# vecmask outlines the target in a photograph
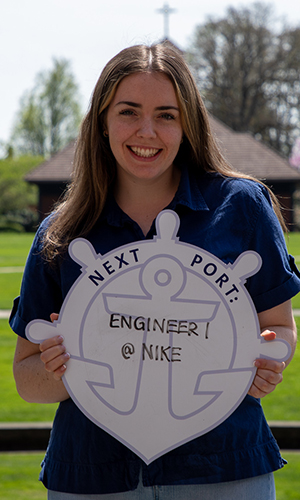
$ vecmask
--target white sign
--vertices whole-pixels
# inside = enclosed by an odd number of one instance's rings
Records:
[[[226,264],[208,252],[192,245],[180,242],[176,236],[180,220],[175,212],[165,210],[157,218],[157,235],[151,240],[144,240],[120,247],[104,255],[96,254],[91,244],[81,237],[70,243],[69,252],[73,260],[82,266],[81,275],[70,290],[63,304],[58,321],[52,323],[36,319],[27,326],[26,334],[29,340],[37,343],[58,334],[64,335],[66,348],[71,355],[63,381],[72,399],[87,417],[132,450],[148,464],[163,454],[211,430],[225,420],[243,400],[253,380],[256,370],[252,363],[258,356],[282,360],[286,359],[290,352],[289,344],[281,340],[265,341],[261,339],[257,315],[251,299],[244,285],[246,278],[256,273],[261,265],[261,257],[253,251],[242,253],[233,264]]]

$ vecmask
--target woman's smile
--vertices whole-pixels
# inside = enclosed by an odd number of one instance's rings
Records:
[[[129,149],[137,156],[141,158],[152,158],[156,157],[161,150],[160,149],[152,148],[145,148],[132,146],[128,146]]]

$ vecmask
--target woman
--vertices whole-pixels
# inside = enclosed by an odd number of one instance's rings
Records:
[[[211,133],[207,113],[189,70],[180,54],[166,43],[150,46],[137,46],[126,49],[112,59],[104,69],[96,85],[89,110],[83,122],[76,150],[74,178],[63,201],[39,229],[27,262],[20,297],[16,300],[10,323],[18,337],[14,365],[14,373],[19,394],[27,401],[45,403],[60,402],[40,478],[49,490],[48,499],[98,498],[105,499],[168,498],[275,499],[273,472],[285,464],[267,425],[258,399],[273,391],[281,379],[285,363],[264,359],[256,359],[257,374],[247,396],[231,416],[214,430],[166,454],[147,466],[129,449],[89,421],[70,399],[61,379],[67,367],[68,356],[60,336],[44,341],[39,347],[26,340],[25,327],[33,318],[56,319],[64,298],[81,271],[67,254],[67,246],[75,237],[83,236],[91,242],[97,253],[105,254],[116,247],[146,238],[152,239],[155,233],[155,218],[161,210],[168,208],[176,211],[180,218],[179,240],[196,245],[212,253],[227,263],[232,262],[245,250],[255,250],[263,257],[262,269],[246,283],[257,310],[262,336],[271,341],[275,336],[289,341],[293,354],[296,340],[296,330],[289,301],[300,289],[300,282],[292,261],[288,257],[280,224],[282,220],[276,200],[266,187],[231,168],[221,155]]]

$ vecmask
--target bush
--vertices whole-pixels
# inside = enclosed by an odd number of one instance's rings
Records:
[[[26,157],[10,158],[0,160],[0,191],[1,195],[0,200],[0,216],[6,216],[12,213],[17,213],[31,206],[34,207],[37,205],[38,195],[38,190],[37,186],[29,184],[24,180],[24,176],[31,170],[43,161],[43,157],[33,156],[24,156]]]
[[[38,224],[38,215],[37,210],[27,209],[19,210],[12,212],[10,212],[4,215],[0,216],[0,231],[19,232],[35,232],[37,228]]]

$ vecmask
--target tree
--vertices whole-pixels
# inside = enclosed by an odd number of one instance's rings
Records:
[[[14,128],[11,143],[13,143],[18,151],[24,154],[40,155],[44,156],[47,152],[47,128],[44,105],[40,95],[34,90],[25,94],[21,100],[20,110],[18,114],[17,122]]]
[[[300,169],[300,137],[298,137],[292,149],[292,153],[289,160],[290,161],[290,165],[294,167],[295,168]]]
[[[33,156],[26,156],[15,158],[8,158],[0,160],[0,231],[4,228],[14,228],[30,230],[33,222],[37,223],[37,214],[35,209],[38,199],[38,191],[37,187],[24,181],[24,175],[43,161],[43,157]]]
[[[70,63],[66,60],[53,59],[53,69],[49,71],[45,71],[37,75],[35,88],[29,92],[26,92],[21,101],[16,123],[12,135],[11,142],[16,150],[23,154],[44,155],[48,154],[52,155],[77,136],[81,115],[78,93],[78,88],[70,69]]]
[[[291,29],[280,23],[275,23],[271,7],[265,4],[255,3],[248,7],[236,9],[231,6],[223,19],[215,20],[209,17],[207,22],[197,27],[188,55],[188,61],[194,69],[201,90],[205,98],[208,109],[214,115],[236,131],[249,131],[288,156],[295,139],[299,132],[300,90],[299,78],[300,74],[300,27]]]

